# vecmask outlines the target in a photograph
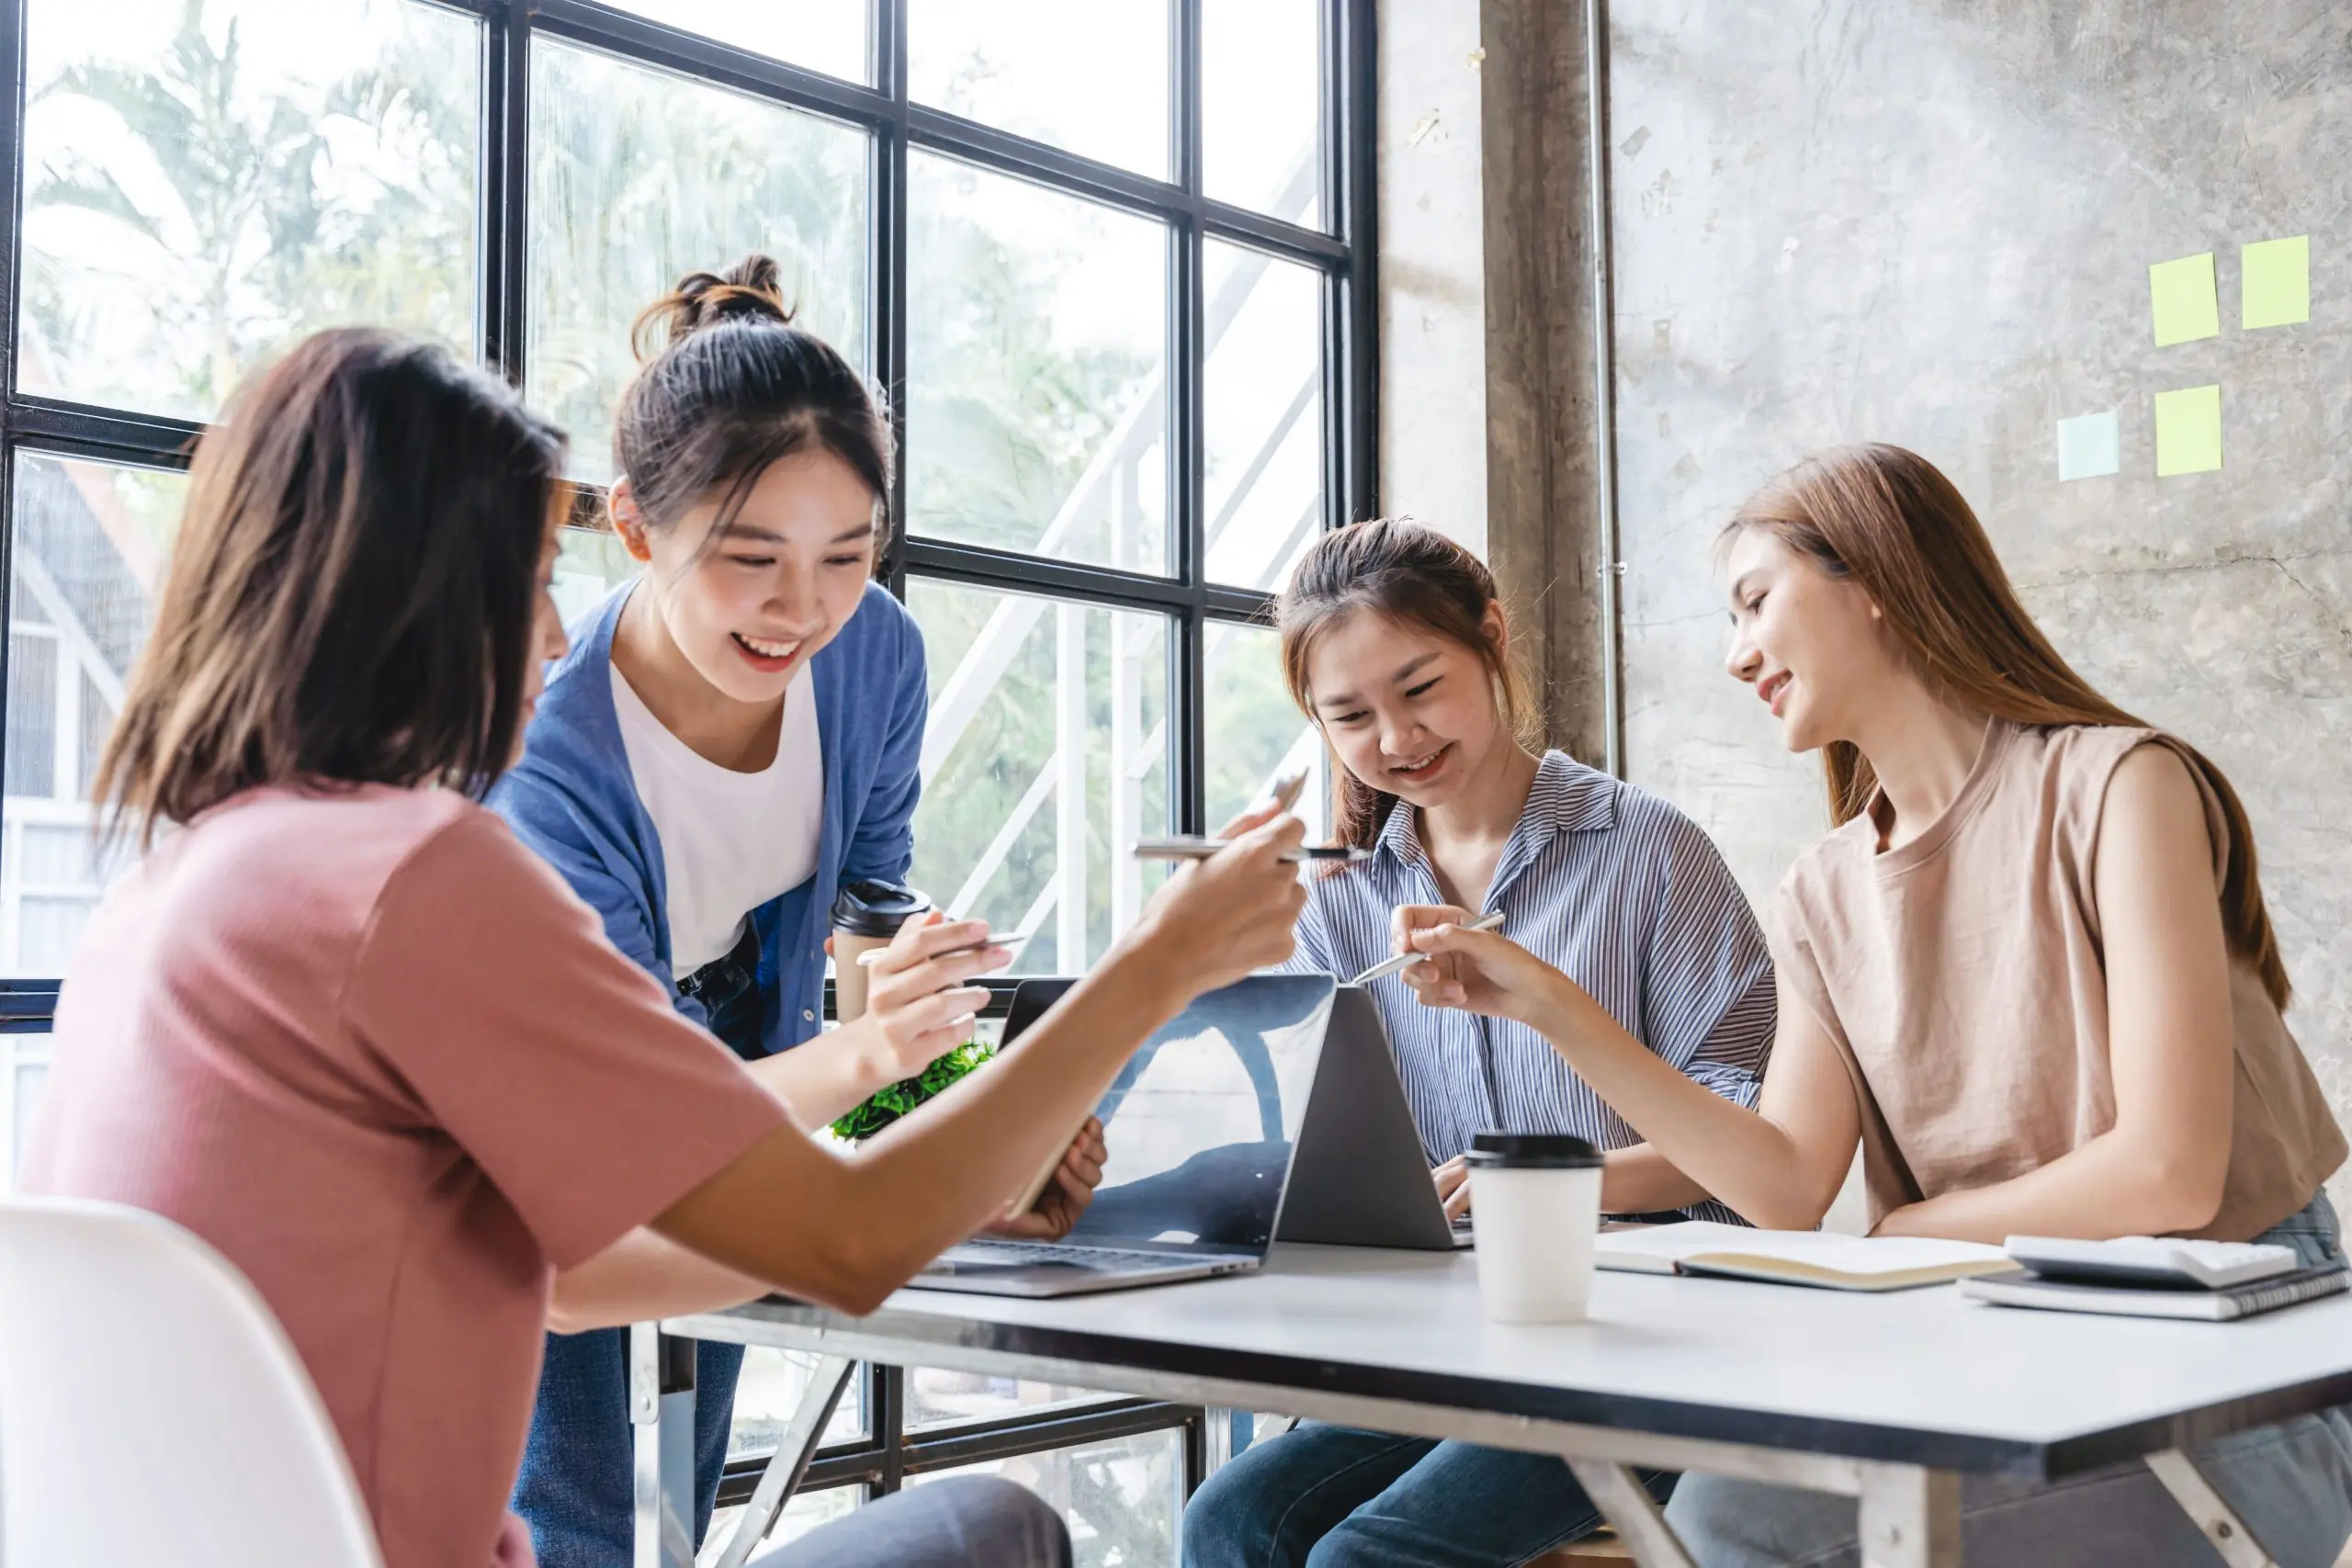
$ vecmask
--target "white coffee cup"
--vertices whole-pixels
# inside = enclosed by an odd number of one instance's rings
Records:
[[[1600,1221],[1602,1156],[1592,1144],[1572,1135],[1478,1134],[1465,1157],[1476,1224],[1476,1269],[1485,1317],[1498,1324],[1569,1323],[1585,1318],[1591,1289],[1595,1244]]]

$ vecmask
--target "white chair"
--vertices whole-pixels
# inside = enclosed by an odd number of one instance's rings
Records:
[[[381,1558],[345,1456],[316,1390],[272,1313],[242,1273],[202,1241],[164,1218],[115,1204],[61,1200],[0,1201],[0,1562],[26,1568],[381,1568]]]

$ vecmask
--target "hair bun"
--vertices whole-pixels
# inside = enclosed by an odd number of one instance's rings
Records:
[[[646,308],[634,324],[631,341],[640,360],[650,357],[648,337],[659,338],[654,350],[676,345],[695,333],[722,322],[742,321],[791,324],[796,311],[783,300],[779,263],[764,254],[749,254],[723,275],[699,269],[680,278],[673,291]]]

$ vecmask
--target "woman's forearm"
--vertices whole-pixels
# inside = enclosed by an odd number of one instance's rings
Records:
[[[1817,1223],[1835,1190],[1815,1201],[1800,1151],[1786,1131],[1763,1115],[1725,1100],[1648,1050],[1575,983],[1558,976],[1529,1021],[1589,1085],[1645,1138],[1657,1163],[1688,1185],[1669,1188],[1661,1174],[1628,1175],[1636,1183],[1657,1180],[1661,1190],[1713,1196],[1756,1224],[1775,1228],[1807,1229]],[[1659,1206],[1678,1207],[1696,1198],[1680,1198]]]
[[[1627,1215],[1654,1213],[1685,1208],[1706,1200],[1711,1196],[1701,1185],[1679,1170],[1652,1145],[1645,1143],[1608,1151],[1604,1156],[1601,1201],[1604,1213]]]
[[[735,1306],[767,1293],[768,1286],[664,1239],[650,1229],[639,1228],[585,1263],[555,1276],[547,1325],[553,1332],[568,1334]]]
[[[861,1019],[813,1037],[797,1045],[749,1064],[750,1072],[791,1109],[797,1122],[810,1133],[826,1126],[894,1080],[881,1063],[878,1043],[867,1020]]]
[[[1069,1143],[1136,1044],[1176,1014],[1192,993],[1181,954],[1138,942],[1115,950],[1011,1050],[927,1103],[922,1115],[900,1119],[848,1156],[834,1154],[797,1133],[772,1137],[666,1212],[655,1224],[663,1235],[773,1287],[853,1312],[865,1313],[942,1250],[975,1232]]]
[[[2087,1239],[2194,1232],[2211,1223],[2222,1201],[2222,1184],[2203,1169],[2191,1169],[2147,1140],[2113,1128],[2052,1161],[2021,1176],[1983,1188],[1948,1192],[1887,1213],[1873,1234],[1928,1235],[1999,1245],[2010,1235],[2054,1235]]]

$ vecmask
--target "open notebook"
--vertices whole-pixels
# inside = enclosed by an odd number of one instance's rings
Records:
[[[1767,1231],[1713,1222],[1686,1223],[1604,1233],[1597,1239],[1596,1267],[1624,1271],[1703,1275],[1859,1292],[1883,1292],[1946,1282],[2016,1267],[2000,1247],[1925,1238],[1868,1238],[1818,1232]]]

